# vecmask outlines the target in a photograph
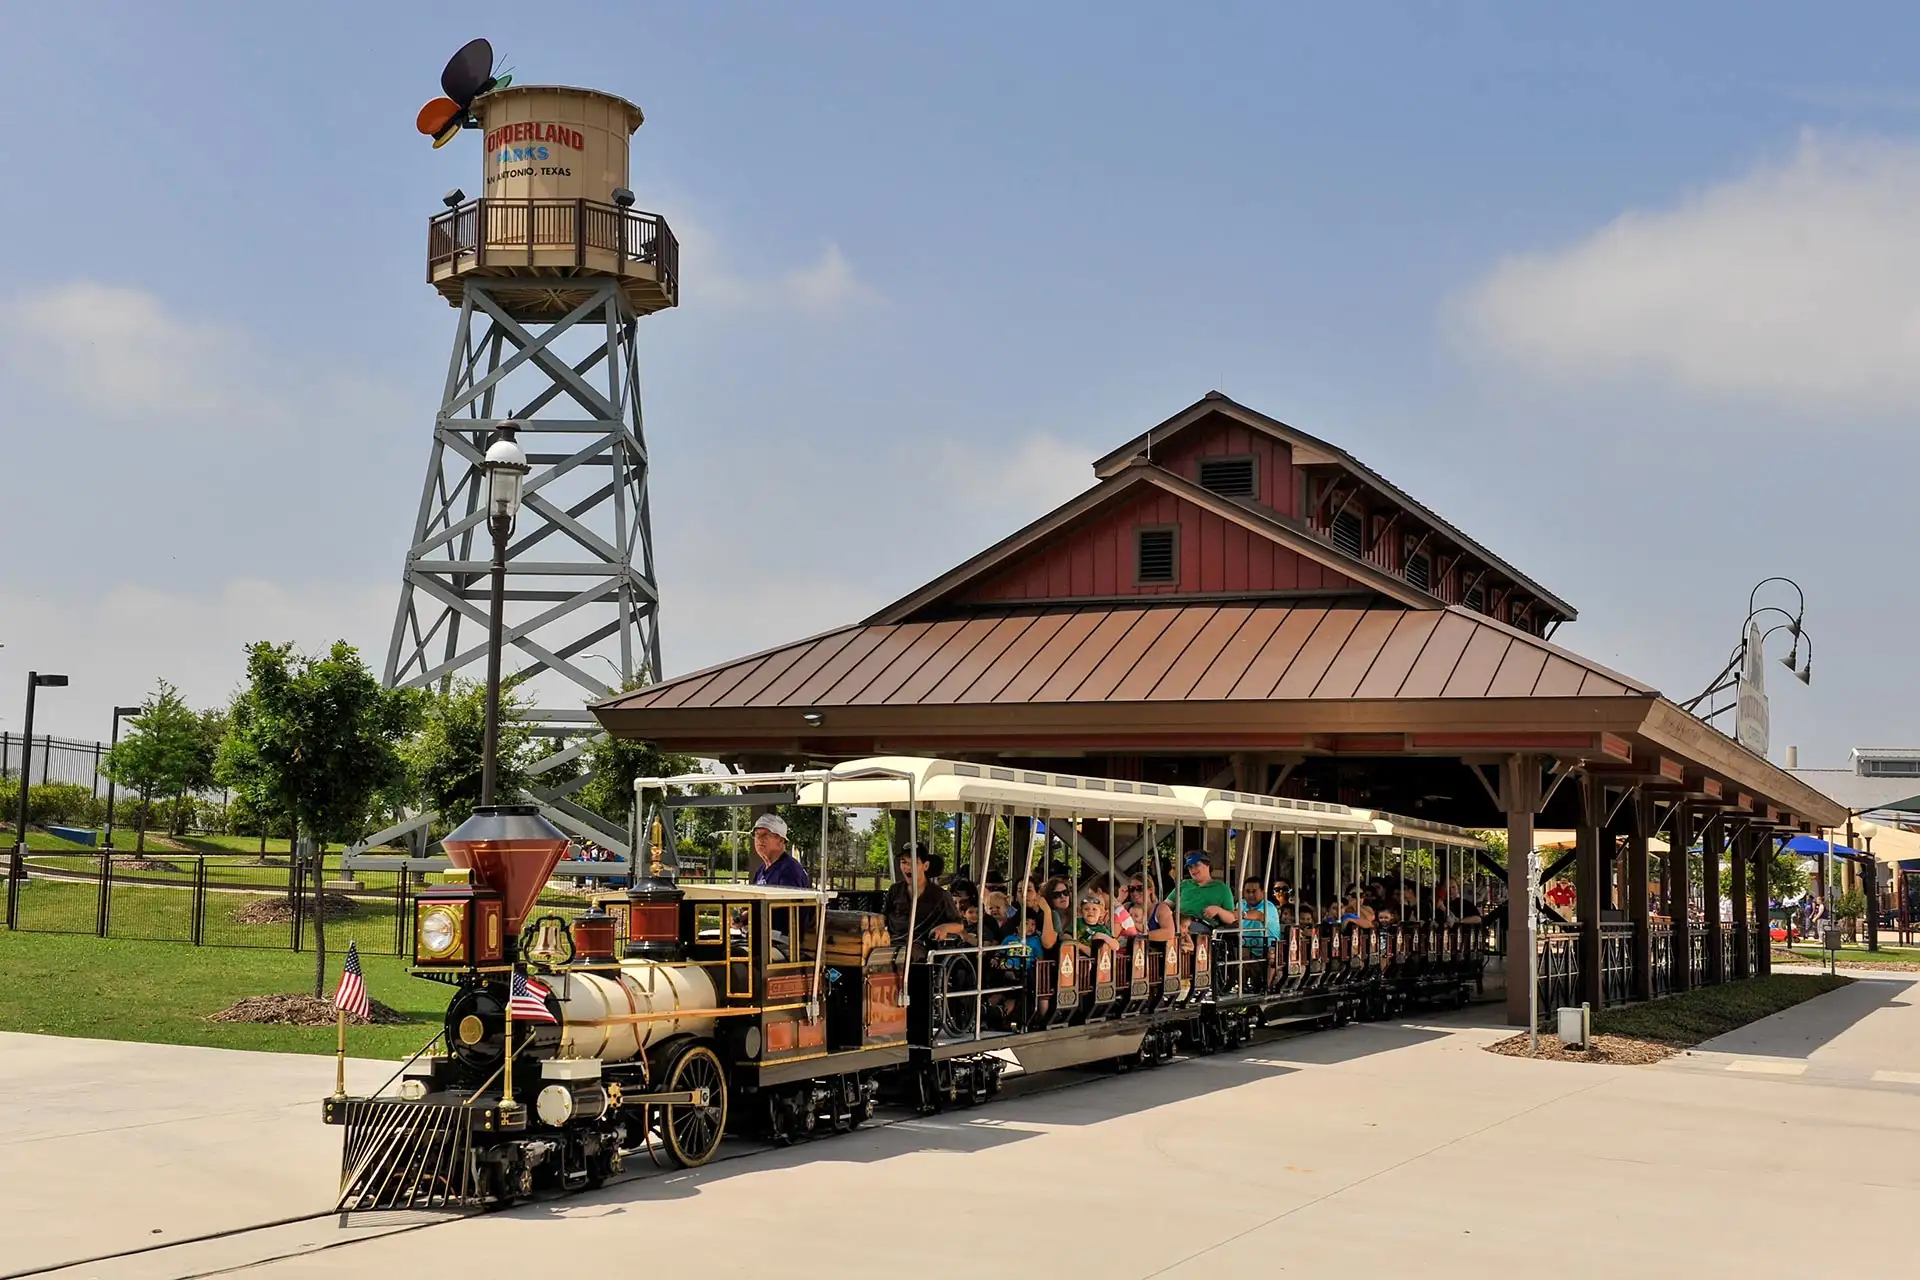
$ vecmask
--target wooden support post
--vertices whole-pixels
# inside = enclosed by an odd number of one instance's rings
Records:
[[[1627,909],[1633,927],[1631,981],[1633,999],[1643,1001],[1652,998],[1652,936],[1649,885],[1648,837],[1653,818],[1651,800],[1643,790],[1637,790],[1628,802],[1630,823],[1626,853]]]
[[[1576,884],[1579,931],[1578,945],[1581,999],[1597,1011],[1603,1006],[1603,951],[1601,937],[1603,869],[1602,831],[1604,800],[1599,780],[1583,770],[1576,779],[1580,814],[1576,831]]]
[[[1500,796],[1507,823],[1508,857],[1507,873],[1506,988],[1505,1003],[1507,1024],[1526,1027],[1530,1016],[1532,994],[1538,983],[1538,957],[1534,941],[1533,896],[1535,887],[1530,883],[1529,870],[1535,838],[1534,821],[1540,802],[1540,770],[1536,757],[1515,754],[1502,762]]]
[[[1745,979],[1751,976],[1750,967],[1751,946],[1750,903],[1748,888],[1749,851],[1752,845],[1752,833],[1747,827],[1736,833],[1729,849],[1731,868],[1729,897],[1733,916],[1732,938],[1733,960],[1730,970],[1733,979]]]
[[[1691,960],[1692,925],[1689,912],[1689,852],[1694,835],[1692,810],[1687,800],[1676,801],[1669,829],[1669,852],[1666,862],[1666,911],[1671,923],[1672,972],[1671,979],[1672,991],[1679,992],[1688,989],[1692,983]]]
[[[1704,914],[1707,944],[1707,983],[1725,983],[1729,972],[1725,963],[1724,936],[1720,905],[1720,871],[1725,839],[1725,821],[1723,813],[1715,813],[1707,822],[1702,833],[1703,859],[1701,893],[1705,910]]]
[[[1774,834],[1770,830],[1755,833],[1751,874],[1755,917],[1760,940],[1755,951],[1757,966],[1753,976],[1763,978],[1769,976],[1771,971],[1771,918],[1769,908],[1771,900],[1771,870],[1778,855]]]

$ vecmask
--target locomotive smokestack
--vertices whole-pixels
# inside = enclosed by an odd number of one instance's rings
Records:
[[[442,842],[453,865],[471,869],[475,878],[501,895],[506,938],[516,939],[540,891],[570,843],[567,836],[540,814],[536,805],[481,806]]]

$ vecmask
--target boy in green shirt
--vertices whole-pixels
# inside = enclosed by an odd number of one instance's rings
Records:
[[[1187,876],[1176,889],[1175,911],[1189,933],[1197,935],[1209,933],[1216,928],[1232,928],[1239,920],[1233,893],[1225,883],[1214,880],[1208,854],[1197,851],[1188,854],[1185,860]]]

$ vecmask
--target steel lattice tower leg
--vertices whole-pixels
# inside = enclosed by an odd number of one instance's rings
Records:
[[[612,278],[553,324],[522,324],[492,292],[493,281],[467,280],[383,678],[389,687],[445,688],[456,675],[476,676],[486,659],[488,554],[483,456],[495,425],[509,419],[522,423],[521,442],[532,466],[507,561],[506,670],[533,680],[536,732],[553,739],[555,749],[533,767],[536,779],[574,762],[600,729],[585,704],[634,680],[656,680],[661,672],[655,578],[634,311]],[[628,833],[566,799],[587,780],[584,773],[556,786],[535,786],[533,794],[556,824],[626,854]],[[370,845],[414,831],[423,843],[425,821],[418,819],[365,841]],[[616,643],[618,661],[598,652],[596,670],[579,665],[597,644]]]

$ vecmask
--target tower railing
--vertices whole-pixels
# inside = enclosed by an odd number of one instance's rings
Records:
[[[614,253],[618,271],[630,263],[650,265],[667,291],[677,291],[678,243],[663,216],[584,199],[518,199],[476,198],[432,218],[429,223],[428,276],[430,283],[438,270],[470,260],[473,267],[534,265],[534,253],[573,249],[576,267],[589,266],[588,251]]]

